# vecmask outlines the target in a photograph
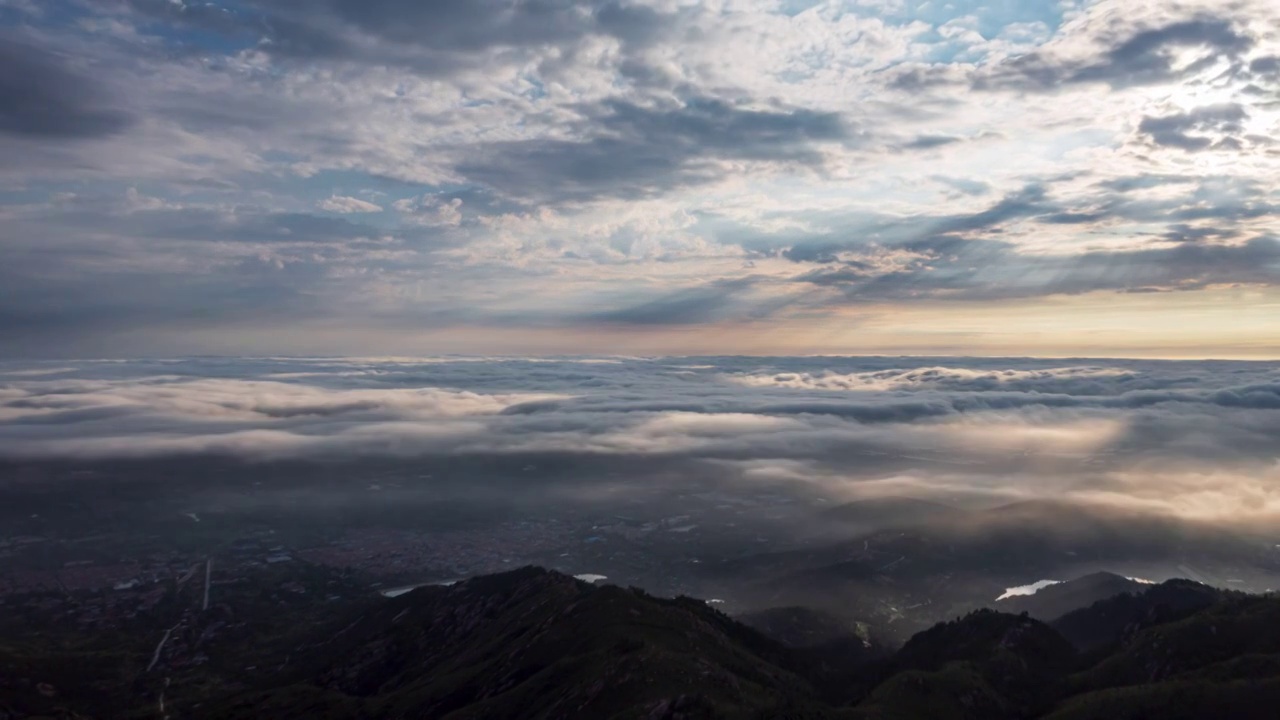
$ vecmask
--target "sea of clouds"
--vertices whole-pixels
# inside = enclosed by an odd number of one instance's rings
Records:
[[[829,495],[900,494],[966,499],[1068,498],[1210,519],[1259,519],[1280,513],[1280,366],[1274,363],[942,358],[576,358],[554,359],[445,357],[441,358],[207,358],[135,361],[7,362],[0,364],[0,459],[21,463],[220,455],[252,460],[469,455],[616,457],[623,472],[628,458],[656,458],[693,473],[716,472],[734,481],[792,485]]]

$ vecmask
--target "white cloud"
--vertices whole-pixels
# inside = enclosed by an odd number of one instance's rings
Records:
[[[462,220],[462,214],[461,210],[463,202],[460,198],[444,199],[430,195],[426,195],[419,198],[408,198],[395,201],[393,207],[412,222],[428,226],[458,227]]]
[[[729,375],[724,378],[731,383],[747,386],[842,391],[872,391],[929,389],[977,390],[1010,388],[1051,391],[1081,390],[1089,380],[1133,379],[1133,372],[1120,368],[1094,367],[1069,367],[1029,370],[1014,368],[995,370],[981,370],[936,366],[904,370],[894,369],[850,374],[820,373],[790,373]]]
[[[319,208],[326,211],[345,214],[358,213],[370,213],[381,212],[384,208],[374,203],[354,197],[334,195],[317,203]]]

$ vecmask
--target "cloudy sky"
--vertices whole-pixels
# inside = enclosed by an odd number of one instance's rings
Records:
[[[827,353],[1280,357],[1280,9],[1271,0],[845,0],[649,0],[0,0],[0,352],[12,356],[113,356],[209,353],[367,354],[492,353],[792,354]]]

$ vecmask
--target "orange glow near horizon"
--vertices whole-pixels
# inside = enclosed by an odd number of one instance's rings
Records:
[[[380,348],[382,355],[427,356],[442,354],[478,354],[547,356],[570,355],[797,355],[900,355],[1270,360],[1280,358],[1280,292],[1249,288],[1232,288],[1176,293],[1144,294],[1097,293],[1013,302],[933,302],[908,305],[870,305],[830,312],[818,317],[784,317],[767,321],[637,327],[602,324],[536,328],[453,327],[411,331],[388,327],[360,327],[338,322],[302,324],[288,332],[239,327],[193,332],[182,340],[226,353],[234,343],[244,343],[246,351],[268,340],[285,346],[295,355],[344,355],[354,341]]]

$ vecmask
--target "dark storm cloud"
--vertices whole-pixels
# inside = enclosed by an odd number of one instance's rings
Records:
[[[757,253],[775,254],[801,264],[820,265],[794,277],[800,283],[842,291],[840,302],[927,299],[997,300],[1110,290],[1126,292],[1197,289],[1222,284],[1280,285],[1280,244],[1275,237],[1249,230],[1251,221],[1280,215],[1280,205],[1271,201],[1269,189],[1252,182],[1226,177],[1187,178],[1158,175],[1122,178],[1097,182],[1090,192],[1067,204],[1054,198],[1049,183],[1031,183],[980,210],[962,214],[900,217],[874,216],[815,218],[811,224],[825,230],[782,247],[752,246]],[[1180,247],[1154,246],[1127,250],[1027,254],[1020,251],[1016,240],[1001,237],[1017,227],[1020,234],[1034,232],[1035,226],[1089,225],[1110,220],[1165,226],[1151,238],[1186,244]],[[1130,194],[1159,186],[1186,188],[1176,196],[1153,200]]]
[[[841,261],[839,255],[840,251],[848,249],[841,245],[819,240],[808,243],[792,246],[781,251],[781,256],[794,262],[829,263],[844,262],[855,269],[864,269],[868,267],[865,263]]]
[[[1051,223],[1069,221],[1063,218],[1065,208],[1049,198],[1048,187],[1039,183],[1030,183],[1019,190],[1009,193],[986,208],[978,211],[945,215],[892,216],[880,214],[860,214],[852,216],[836,212],[826,216],[815,212],[808,222],[820,231],[797,236],[771,235],[733,230],[720,233],[726,242],[735,241],[750,250],[766,255],[779,255],[796,262],[839,263],[854,269],[870,269],[871,265],[841,253],[863,253],[869,248],[909,251],[943,252],[947,247],[977,249],[964,243],[967,237],[1002,233],[1011,222],[1028,219]],[[986,194],[979,188],[970,188],[977,194]]]
[[[1080,212],[1066,211],[1064,212],[1055,212],[1040,216],[1037,219],[1041,222],[1056,225],[1077,225],[1094,223],[1107,218],[1106,212]]]
[[[1170,226],[1162,236],[1166,240],[1173,242],[1200,242],[1208,240],[1229,240],[1237,238],[1241,235],[1240,231],[1234,228],[1204,227],[1195,226],[1183,223],[1177,223]]]
[[[386,229],[343,217],[296,212],[283,212],[252,205],[207,206],[164,203],[132,193],[124,198],[105,196],[71,196],[58,199],[42,209],[32,209],[12,219],[10,227],[15,234],[48,234],[53,230],[80,235],[92,231],[126,237],[217,242],[338,244],[366,239],[377,239],[391,234]],[[420,240],[431,232],[420,228],[405,230]]]
[[[1212,17],[1200,17],[1137,33],[1107,52],[1101,61],[1076,70],[1067,79],[1072,82],[1103,81],[1115,86],[1139,85],[1165,81],[1179,74],[1189,74],[1202,69],[1195,63],[1177,73],[1174,69],[1174,49],[1203,47],[1213,51],[1206,62],[1211,62],[1218,57],[1237,59],[1254,45],[1253,39],[1240,33],[1230,21]]]
[[[0,132],[35,139],[75,139],[98,138],[116,134],[126,129],[134,120],[128,113],[112,106],[109,100],[95,82],[71,66],[66,58],[42,48],[0,35]]]
[[[1115,178],[1094,183],[1084,194],[1069,202],[1050,200],[1045,203],[1048,214],[1033,216],[1037,222],[1063,223],[1079,222],[1084,218],[1126,220],[1146,224],[1169,223],[1172,228],[1193,221],[1210,221],[1223,232],[1243,230],[1250,220],[1280,215],[1280,209],[1269,186],[1256,180],[1233,175],[1199,176],[1176,176],[1158,174]],[[1164,187],[1178,191],[1158,200],[1144,195],[1141,191]]]
[[[0,311],[6,351],[15,355],[55,352],[103,352],[86,348],[112,348],[111,335],[144,327],[153,332],[175,332],[251,321],[291,323],[323,313],[341,313],[347,279],[399,271],[398,260],[378,258],[380,252],[430,251],[450,242],[436,229],[411,227],[395,231],[338,217],[273,211],[259,207],[137,207],[110,197],[63,198],[45,208],[11,216],[4,229],[11,244],[0,268],[0,287],[4,288]],[[150,255],[155,262],[189,268],[186,272],[159,272],[138,265],[135,254],[121,252],[108,238]],[[76,263],[62,259],[74,248]]]
[[[818,269],[797,276],[797,282],[840,289],[842,302],[868,302],[917,299],[995,300],[1100,291],[1165,290],[1191,290],[1217,284],[1246,283],[1280,285],[1280,240],[1262,236],[1237,245],[1213,245],[1190,243],[1169,247],[1109,252],[1097,251],[1067,256],[1032,256],[1019,253],[1014,245],[996,240],[963,239],[952,236],[923,239],[902,245],[924,256],[903,269],[881,274],[869,274],[843,269]]]
[[[514,197],[559,200],[584,200],[602,197],[639,198],[658,195],[674,188],[719,180],[724,172],[709,164],[717,160],[743,160],[813,166],[823,162],[815,143],[846,141],[852,134],[838,114],[799,109],[766,110],[740,107],[712,98],[690,98],[678,104],[649,107],[616,100],[585,110],[586,118],[577,124],[585,140],[536,140],[499,143],[483,147],[484,157],[460,163],[455,169],[469,179]]]
[[[269,52],[279,58],[351,61],[405,66],[423,73],[437,75],[499,62],[528,60],[527,51],[553,46],[571,54],[579,41],[593,35],[615,37],[625,45],[643,45],[674,20],[647,8],[612,1],[584,3],[567,0],[538,0],[512,3],[499,0],[251,0],[233,3],[175,3],[168,0],[127,0],[139,13],[165,23],[189,27]]]
[[[1194,184],[1198,179],[1191,176],[1164,174],[1143,174],[1139,175],[1114,178],[1101,181],[1098,185],[1101,189],[1113,191],[1120,193],[1127,193],[1169,185],[1177,185]]]
[[[986,67],[979,67],[967,73],[946,65],[903,64],[886,71],[890,86],[903,91],[914,92],[945,86],[968,85],[977,90],[1052,91],[1066,86],[1101,82],[1116,88],[1164,83],[1193,75],[1223,59],[1228,61],[1232,73],[1242,75],[1248,70],[1242,58],[1255,44],[1255,40],[1230,20],[1208,16],[1197,16],[1146,29],[1132,27],[1109,31],[1096,39],[1106,48],[1087,59],[1064,58],[1042,50],[1032,51]],[[1207,54],[1184,68],[1177,65],[1178,50],[1201,48]],[[1258,72],[1266,72],[1265,63]]]
[[[1145,134],[1158,145],[1192,151],[1208,149],[1239,149],[1236,136],[1244,132],[1243,122],[1248,119],[1248,112],[1239,104],[1229,103],[1197,108],[1187,112],[1157,117],[1144,117],[1139,125],[1139,132]]]
[[[902,148],[910,150],[924,150],[937,148],[963,141],[963,138],[947,135],[922,135],[902,145]]]
[[[95,259],[107,267],[90,273],[66,269],[52,275],[39,255],[25,254],[12,256],[10,265],[0,270],[0,281],[9,293],[0,320],[9,353],[18,356],[48,352],[49,348],[76,347],[81,340],[110,352],[112,334],[144,328],[178,332],[191,328],[245,320],[286,322],[314,314],[317,302],[315,290],[327,283],[323,265],[313,262],[276,263],[267,259],[247,258],[213,272],[189,275],[161,275],[127,265],[108,255]],[[116,353],[126,348],[116,344]]]
[[[932,175],[931,179],[948,186],[966,195],[975,196],[979,196],[990,192],[991,188],[987,182],[980,180],[969,178],[959,178],[936,175]]]
[[[978,89],[998,89],[1051,90],[1065,85],[1100,81],[1115,87],[1155,84],[1193,74],[1220,58],[1236,61],[1253,46],[1254,40],[1238,31],[1230,21],[1216,18],[1200,17],[1134,33],[1117,42],[1099,57],[1087,62],[1063,61],[1039,52],[1028,53],[994,67],[988,75],[978,77],[973,84]],[[1204,60],[1181,69],[1175,69],[1176,51],[1185,48],[1204,48],[1210,52]]]
[[[1266,56],[1257,58],[1251,61],[1249,67],[1250,71],[1262,75],[1280,77],[1280,56]]]
[[[986,230],[1000,225],[1010,220],[1042,213],[1052,207],[1044,202],[1047,196],[1047,190],[1042,186],[1033,184],[1007,196],[986,210],[971,214],[954,216],[940,220],[931,228],[931,232],[942,234]]]
[[[890,67],[885,71],[886,83],[889,88],[909,93],[918,93],[934,89],[968,84],[971,80],[969,74],[951,65],[937,64],[904,63]]]
[[[337,0],[330,4],[338,16],[371,33],[402,42],[468,50],[485,48],[495,45],[552,44],[593,32],[610,35],[629,42],[641,42],[650,38],[663,21],[653,9],[612,1],[583,3],[569,0],[539,0],[515,3],[492,0],[488,2],[471,0]],[[314,3],[294,3],[313,11]]]
[[[184,209],[143,213],[135,222],[140,231],[149,236],[176,239],[268,243],[277,242],[326,243],[378,238],[388,234],[385,230],[351,221],[344,218],[298,213],[266,212],[252,210],[230,214],[202,209]]]
[[[794,240],[790,246],[778,247],[776,238],[770,248],[767,237],[747,235],[753,249],[776,252],[793,261],[829,263],[839,261],[852,267],[864,267],[859,261],[837,256],[843,251],[860,251],[868,246],[867,238],[876,238],[879,244],[896,250],[942,252],[949,246],[959,249],[977,246],[964,246],[964,238],[971,236],[1002,233],[1011,222],[1032,218],[1044,222],[1060,222],[1064,208],[1049,197],[1047,185],[1032,182],[1019,190],[1008,193],[985,209],[964,213],[902,217],[883,215],[862,215],[851,217],[834,214],[827,218],[815,214],[810,224],[826,229],[825,234],[815,234]]]

